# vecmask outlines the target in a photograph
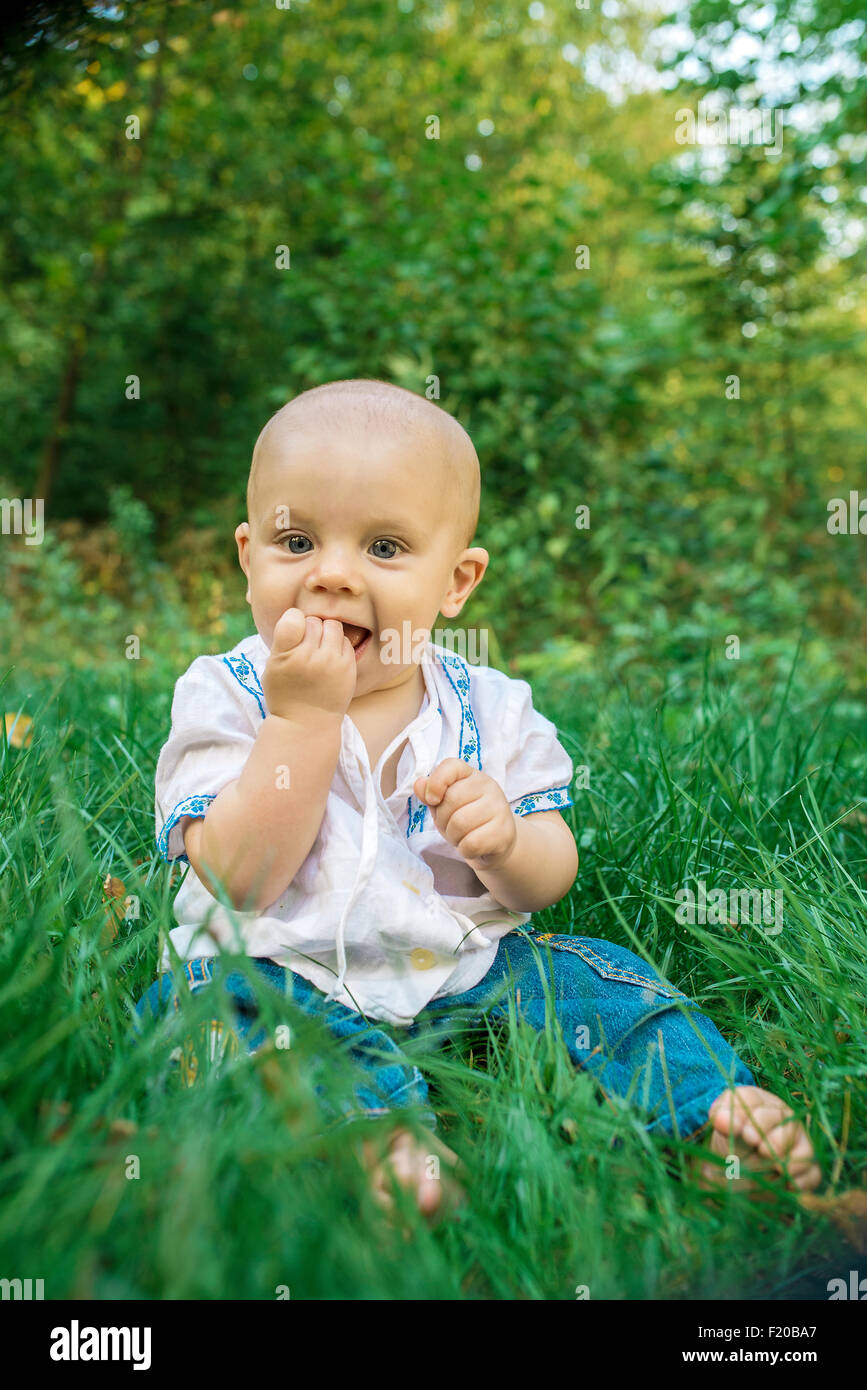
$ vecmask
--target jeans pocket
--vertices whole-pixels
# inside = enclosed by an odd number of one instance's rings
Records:
[[[607,981],[631,984],[651,991],[660,997],[692,1002],[686,994],[655,973],[652,968],[628,949],[600,939],[541,932],[532,929],[527,933],[532,939],[545,943],[554,949],[569,952],[578,956],[601,978]]]

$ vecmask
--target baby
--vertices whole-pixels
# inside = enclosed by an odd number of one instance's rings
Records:
[[[295,1007],[321,1018],[360,1066],[356,1100],[341,1122],[411,1106],[431,1131],[436,1125],[423,1076],[377,1021],[407,1033],[454,1031],[466,1021],[507,1016],[510,1005],[537,1030],[546,1027],[546,986],[571,1058],[612,1095],[640,1097],[654,1129],[686,1137],[709,1131],[712,1155],[738,1155],[746,1171],[776,1170],[802,1190],[821,1181],[809,1138],[783,1100],[757,1087],[750,1072],[695,1004],[630,951],[602,940],[537,932],[529,916],[568,895],[579,865],[574,838],[560,811],[569,806],[572,765],[553,724],[534,709],[528,683],[466,660],[429,639],[437,614],[456,619],[488,569],[489,552],[472,544],[479,515],[480,469],[473,443],[458,422],[432,402],[380,381],[351,379],[307,390],[272,416],[257,439],[247,489],[247,518],[234,532],[256,632],[224,656],[199,656],[176,684],[170,735],[155,772],[157,827],[161,852],[191,865],[174,902],[178,926],[170,934],[191,990],[206,987],[221,973],[221,948],[250,956],[259,974]],[[456,1157],[433,1135],[423,1142],[401,1124],[382,1153],[363,1143],[378,1200],[391,1204],[392,1180],[410,1189],[425,1214],[438,1210],[444,1186],[429,1160],[433,1151],[446,1162],[446,1186],[454,1194]],[[237,1007],[238,1031],[252,1053],[267,1041],[255,1031],[256,997],[237,971],[222,980]],[[137,1006],[138,1017],[167,1009],[181,981],[168,974],[156,981]],[[701,1182],[719,1181],[721,1164],[702,1161]]]

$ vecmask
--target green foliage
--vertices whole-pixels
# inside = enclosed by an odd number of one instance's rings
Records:
[[[503,650],[523,653],[621,635],[643,622],[712,638],[717,622],[767,643],[790,639],[802,620],[856,682],[864,661],[849,639],[866,553],[859,539],[827,536],[827,502],[862,481],[860,410],[865,338],[854,292],[865,248],[857,231],[862,85],[831,75],[811,94],[806,74],[777,99],[788,120],[779,159],[757,146],[728,146],[717,161],[675,142],[675,112],[709,90],[749,104],[756,59],[726,66],[724,39],[751,32],[742,6],[696,3],[684,13],[697,35],[694,53],[659,60],[665,87],[612,104],[587,76],[586,55],[648,54],[653,18],[547,7],[541,20],[508,0],[472,12],[410,8],[297,4],[285,11],[247,0],[229,9],[146,1],[101,12],[9,59],[0,106],[8,157],[0,173],[0,244],[7,276],[0,297],[0,403],[15,450],[7,466],[13,496],[45,496],[49,528],[74,517],[91,526],[106,523],[118,478],[150,509],[155,550],[174,568],[191,529],[240,516],[252,443],[268,414],[304,387],[344,376],[380,376],[423,394],[437,377],[441,401],[472,433],[485,481],[479,536],[494,563],[468,620],[488,620]],[[854,4],[812,13],[776,6],[763,41],[788,53],[779,70],[796,75],[804,44],[839,64],[864,59]],[[227,590],[234,564],[228,524],[210,570]],[[575,531],[576,506],[591,507],[590,530]],[[577,246],[590,247],[590,267],[576,270]],[[289,246],[292,268],[277,268],[278,247]],[[128,117],[141,121],[140,139],[127,139]],[[832,107],[804,106],[816,96],[837,97]]]

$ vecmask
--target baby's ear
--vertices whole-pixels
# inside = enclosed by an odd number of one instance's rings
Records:
[[[238,550],[239,564],[249,581],[249,545],[250,531],[249,522],[243,521],[237,526],[234,534]],[[246,602],[251,603],[249,582],[246,593]]]

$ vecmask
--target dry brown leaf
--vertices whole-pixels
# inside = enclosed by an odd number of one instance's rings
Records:
[[[108,875],[102,883],[103,898],[106,903],[103,929],[101,935],[101,944],[106,947],[117,938],[120,926],[125,916],[125,909],[126,887],[123,881],[118,878]]]
[[[48,1135],[49,1142],[55,1143],[64,1137],[70,1127],[71,1106],[68,1102],[62,1101],[58,1102],[42,1101],[39,1107],[39,1113],[41,1118],[52,1122],[53,1126]]]

